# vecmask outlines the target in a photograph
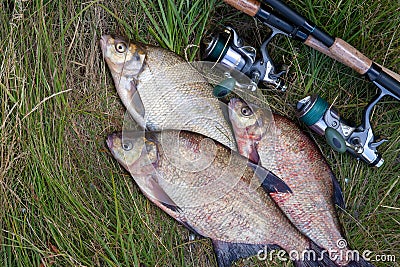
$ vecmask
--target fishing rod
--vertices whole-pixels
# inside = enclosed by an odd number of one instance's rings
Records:
[[[299,118],[308,126],[319,134],[324,135],[329,145],[338,152],[347,152],[373,166],[380,167],[384,161],[377,151],[377,147],[387,140],[376,141],[371,127],[370,118],[373,107],[385,96],[390,96],[400,101],[400,76],[374,62],[355,48],[340,38],[333,37],[308,20],[279,0],[263,0],[263,4],[256,0],[223,0],[228,4],[245,13],[258,19],[272,29],[272,33],[263,44],[261,51],[263,55],[262,62],[254,69],[254,61],[248,61],[247,67],[244,72],[250,76],[254,82],[259,82],[254,74],[257,70],[264,75],[261,80],[268,81],[272,76],[272,82],[276,84],[279,76],[274,73],[275,69],[267,66],[274,66],[266,51],[266,46],[276,34],[283,34],[300,41],[312,48],[340,62],[366,77],[379,88],[379,92],[366,107],[363,112],[362,123],[358,126],[351,126],[345,120],[341,119],[337,111],[325,101],[316,95],[306,97],[298,102],[297,111]],[[239,52],[240,57],[249,58],[248,50],[242,49],[239,42],[227,43],[230,47]],[[221,54],[218,58],[222,56],[224,60],[237,68],[237,58],[227,56],[227,50],[221,49]],[[216,45],[218,40],[214,40],[209,46],[209,55],[218,50]]]
[[[263,2],[271,6],[274,9],[272,10],[257,0],[223,0],[227,3],[239,10],[253,17],[256,17],[266,25],[279,30],[285,33],[290,37],[297,39],[303,42],[307,45],[348,66],[359,73],[368,77],[371,81],[375,82],[391,91],[395,96],[400,97],[400,75],[396,74],[389,70],[381,67],[345,41],[339,38],[334,38],[306,19],[293,10],[289,6],[278,0],[263,0]],[[275,9],[280,14],[274,14]]]

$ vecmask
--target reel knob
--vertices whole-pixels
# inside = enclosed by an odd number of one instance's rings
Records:
[[[340,153],[345,153],[347,149],[345,140],[341,134],[333,128],[329,127],[327,127],[325,131],[325,138],[328,144],[336,151]]]
[[[213,91],[213,95],[218,98],[222,98],[229,94],[229,93],[233,91],[236,83],[236,81],[235,79],[230,77],[222,81],[217,85],[214,87]]]

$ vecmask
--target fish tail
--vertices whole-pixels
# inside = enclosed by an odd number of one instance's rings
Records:
[[[307,253],[302,253],[301,257],[297,260],[294,261],[294,265],[297,267],[336,267],[340,266],[338,265],[330,258],[328,253],[322,248],[315,244],[314,242],[310,241],[310,247]]]

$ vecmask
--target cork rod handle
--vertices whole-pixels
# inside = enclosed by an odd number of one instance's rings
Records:
[[[373,61],[364,55],[355,48],[343,40],[339,38],[335,38],[335,43],[329,48],[327,47],[310,35],[305,42],[305,44],[318,51],[323,53],[328,56],[350,67],[354,70],[363,75],[369,70],[372,65]],[[386,68],[382,67],[384,71],[395,79],[400,82],[400,75]]]
[[[256,15],[260,8],[260,2],[256,0],[224,0],[224,2],[241,11],[253,17]]]
[[[361,74],[365,74],[372,65],[372,60],[371,60],[360,52],[355,48],[346,42],[339,38],[336,38],[334,44],[329,48],[327,47],[310,35],[305,42],[305,44],[317,50],[338,61],[350,67],[356,71]]]

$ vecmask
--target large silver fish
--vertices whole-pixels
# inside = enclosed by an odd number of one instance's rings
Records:
[[[351,266],[373,266],[362,260],[358,261],[349,249],[341,232],[341,227],[336,213],[335,204],[345,207],[340,187],[328,164],[313,141],[293,122],[286,118],[275,114],[271,118],[269,110],[265,110],[253,104],[249,104],[240,99],[232,98],[229,104],[229,114],[240,153],[273,172],[287,183],[292,190],[292,194],[271,193],[272,197],[290,220],[299,230],[320,246],[329,251],[336,252],[336,262],[343,267],[351,262]],[[350,255],[345,257],[340,255]]]
[[[131,42],[122,38],[114,38],[108,35],[103,35],[100,41],[102,52],[111,72],[118,93],[123,103],[133,118],[141,127],[149,130],[158,131],[168,129],[187,130],[203,134],[235,150],[236,146],[229,124],[223,114],[222,108],[227,112],[227,107],[211,94],[213,89],[202,75],[192,66],[179,56],[163,48]]]
[[[202,135],[189,132],[165,131],[160,133],[154,132],[147,132],[143,134],[131,134],[124,132],[124,136],[120,133],[113,134],[108,137],[107,143],[113,155],[130,173],[144,194],[155,204],[175,219],[202,236],[212,238],[219,266],[230,266],[232,262],[240,258],[256,255],[265,246],[274,247],[278,246],[288,252],[292,251],[301,253],[310,249],[316,254],[316,261],[298,258],[294,262],[296,266],[336,266],[326,255],[321,255],[320,248],[297,230],[275,204],[266,192],[288,192],[288,188],[282,181],[273,174],[251,163],[244,157],[220,144],[216,143]]]

